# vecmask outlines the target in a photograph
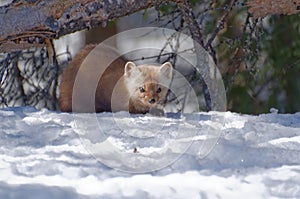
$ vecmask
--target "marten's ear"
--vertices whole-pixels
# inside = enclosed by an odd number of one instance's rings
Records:
[[[131,75],[135,75],[134,76],[138,74],[140,71],[136,65],[132,62],[128,61],[125,65],[125,70],[124,75],[128,77],[130,77]]]
[[[172,64],[169,62],[168,62],[164,63],[164,64],[160,66],[160,74],[168,78],[169,79],[173,78],[172,77]]]

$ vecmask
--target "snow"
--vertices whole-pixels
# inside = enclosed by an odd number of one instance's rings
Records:
[[[69,199],[104,198],[236,198],[300,198],[300,113],[290,114],[279,114],[275,111],[257,116],[225,112],[196,113],[183,115],[177,114],[168,114],[162,117],[147,115],[130,115],[126,113],[77,114],[52,112],[45,109],[39,110],[27,107],[0,109],[0,199],[43,198]]]

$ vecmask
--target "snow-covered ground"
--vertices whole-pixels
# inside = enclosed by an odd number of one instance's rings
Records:
[[[51,199],[120,198],[232,198],[300,198],[300,113],[292,114],[279,114],[275,112],[256,116],[242,115],[228,112],[224,113],[217,112],[188,114],[183,117],[177,114],[168,114],[163,117],[159,117],[148,115],[139,115],[131,116],[125,113],[79,114],[58,113],[30,108],[9,108],[0,110],[0,199]]]

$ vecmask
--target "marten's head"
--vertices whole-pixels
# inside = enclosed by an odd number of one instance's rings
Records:
[[[130,95],[130,103],[143,109],[148,110],[151,108],[157,107],[163,103],[167,94],[172,78],[172,66],[168,61],[160,66],[148,65],[141,65],[137,66],[132,62],[127,62],[125,66],[124,78],[126,86]]]

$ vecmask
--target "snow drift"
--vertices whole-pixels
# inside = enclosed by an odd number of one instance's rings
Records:
[[[300,113],[292,114],[281,114],[273,113],[256,116],[244,115],[227,112],[223,113],[217,112],[188,114],[183,116],[176,114],[168,114],[164,117],[157,117],[149,115],[137,115],[133,116],[126,113],[77,114],[61,113],[22,107],[23,108],[9,108],[0,110],[0,198],[6,199],[37,198],[75,199],[96,198],[252,198],[300,198]]]

